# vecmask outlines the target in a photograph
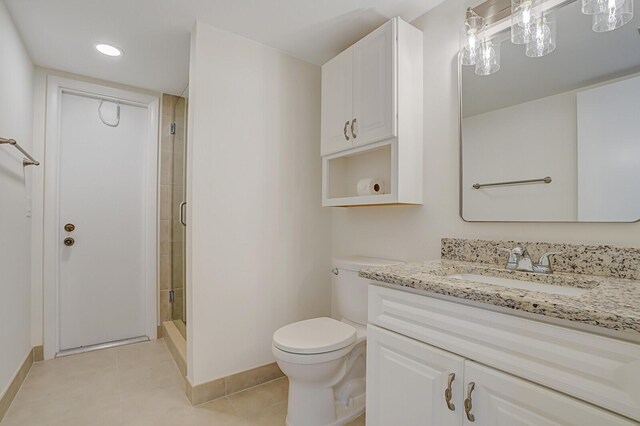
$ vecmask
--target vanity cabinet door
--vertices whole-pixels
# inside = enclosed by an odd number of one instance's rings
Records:
[[[473,422],[465,415],[464,426],[494,426],[498,425],[521,426],[602,426],[639,425],[637,423],[574,398],[474,362],[466,360],[465,364],[464,397],[468,396],[470,383],[475,384],[471,394],[471,411]]]
[[[369,325],[367,333],[367,426],[387,426],[391,425],[414,426],[458,426],[462,424],[463,407],[462,403],[464,359],[415,340]],[[451,383],[451,409],[447,405],[445,394],[451,373],[455,375]]]
[[[351,133],[352,105],[352,73],[353,51],[351,47],[322,66],[322,100],[321,123],[321,152],[322,156],[352,148],[353,140]]]
[[[353,119],[353,140],[354,146],[362,145],[384,140],[396,136],[396,89],[395,78],[396,20],[391,20],[381,27],[358,42],[353,47]]]

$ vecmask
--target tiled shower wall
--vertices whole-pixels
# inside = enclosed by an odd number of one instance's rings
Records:
[[[183,229],[179,221],[178,207],[184,196],[183,170],[184,150],[185,99],[176,96],[164,94],[162,98],[160,182],[159,200],[160,206],[160,255],[159,288],[160,322],[183,318],[184,283],[183,262],[184,244]],[[174,289],[174,304],[170,303],[169,291]],[[176,134],[171,134],[171,122],[176,122]]]

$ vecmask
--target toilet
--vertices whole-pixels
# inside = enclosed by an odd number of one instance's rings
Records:
[[[365,411],[366,364],[367,285],[369,281],[358,276],[360,269],[397,263],[389,260],[352,256],[333,260],[334,287],[337,310],[341,320],[324,317],[295,322],[278,329],[273,336],[272,350],[280,368],[289,379],[288,411],[286,421],[286,426],[334,426],[343,425],[359,417]]]

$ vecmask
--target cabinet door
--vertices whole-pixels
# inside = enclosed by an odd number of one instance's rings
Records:
[[[396,108],[395,61],[395,20],[391,20],[353,46],[353,95],[354,145],[362,145],[387,139],[396,136]]]
[[[474,388],[471,394],[473,422],[465,416],[464,426],[566,426],[570,425],[581,426],[599,426],[638,425],[638,423],[616,415],[587,403],[516,377],[470,361],[465,361],[465,372],[464,389],[466,398],[469,384],[474,383]]]
[[[367,334],[367,426],[401,425],[406,426],[438,426],[461,425],[463,412],[462,395],[464,359],[460,357],[369,324]],[[450,374],[456,374],[452,384],[451,410],[447,406],[445,396]]]
[[[321,155],[326,155],[351,148],[353,144],[350,128],[352,111],[352,50],[348,49],[322,66],[322,97],[321,126]]]

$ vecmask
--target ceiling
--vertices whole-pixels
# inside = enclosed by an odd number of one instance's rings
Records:
[[[4,0],[21,34],[33,61],[37,65],[161,92],[180,94],[188,83],[190,30],[197,19],[283,51],[314,64],[322,64],[393,16],[400,16],[411,22],[444,0],[107,0]],[[98,42],[112,44],[123,49],[125,53],[121,58],[109,58],[98,53],[93,47]]]
[[[640,17],[636,15],[631,22],[614,31],[603,33],[594,33],[591,28],[591,17],[581,13],[581,2],[577,1],[555,10],[557,21],[557,47],[552,53],[541,58],[529,58],[525,55],[524,46],[512,44],[508,39],[501,44],[501,69],[491,76],[475,76],[473,66],[463,66],[463,116],[470,116],[573,90],[640,71],[640,36],[638,32]],[[634,0],[635,8],[640,8],[640,0]]]

